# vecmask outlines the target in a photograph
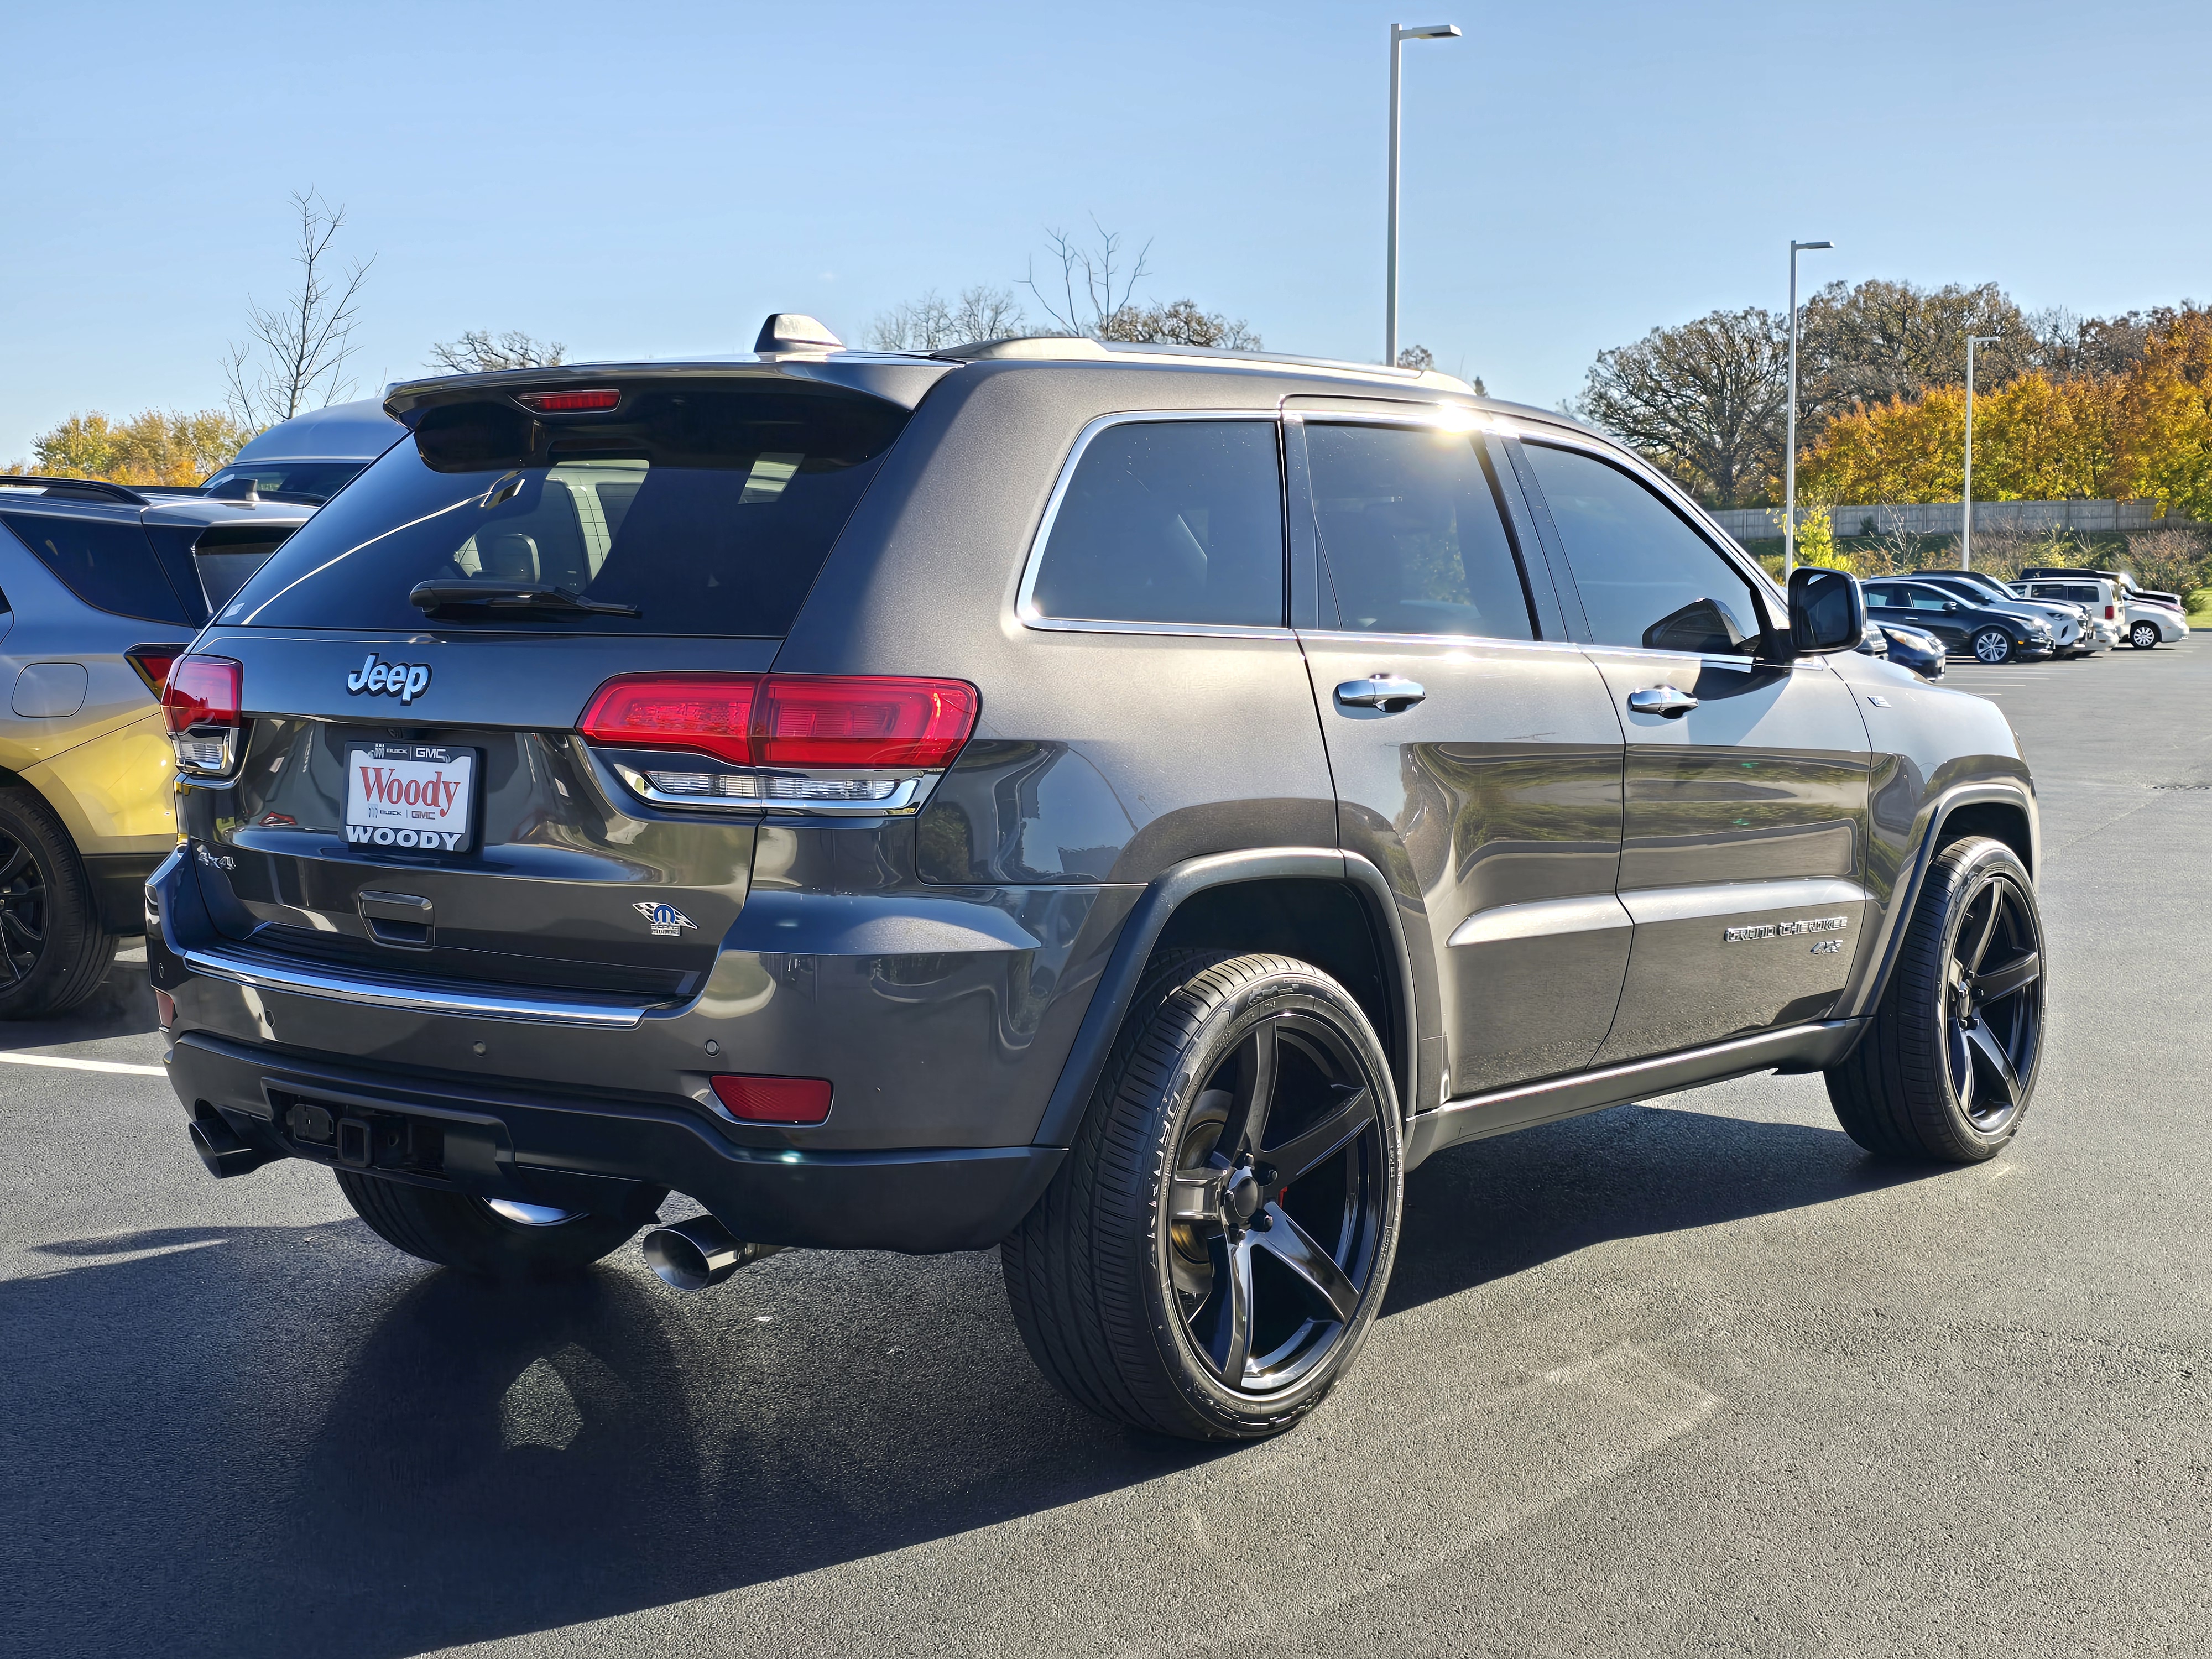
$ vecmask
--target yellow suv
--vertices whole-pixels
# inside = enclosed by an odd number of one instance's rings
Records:
[[[167,668],[212,614],[313,510],[313,505],[243,496],[216,500],[191,490],[0,476],[0,1019],[54,1014],[83,1001],[102,981],[120,937],[143,931],[143,880],[176,843],[173,755],[159,702]]]

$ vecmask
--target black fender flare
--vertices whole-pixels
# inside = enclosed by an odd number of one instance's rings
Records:
[[[1942,791],[1923,804],[1913,837],[1915,849],[1912,859],[1893,890],[1866,964],[1850,993],[1830,1018],[1857,1018],[1870,1014],[1885,991],[1901,949],[1906,923],[1915,908],[1942,839],[1944,823],[1960,808],[1985,803],[2019,809],[2028,827],[2031,855],[2027,859],[2032,879],[2039,883],[2042,863],[2038,809],[2031,789],[2018,781],[1986,779],[1959,783]]]
[[[1033,1139],[1036,1146],[1069,1146],[1102,1073],[1154,945],[1177,908],[1202,890],[1237,883],[1285,878],[1328,880],[1346,884],[1359,898],[1398,978],[1396,1031],[1382,1033],[1386,1044],[1395,1047],[1401,1114],[1411,1116],[1418,1083],[1419,1015],[1410,957],[1394,897],[1383,873],[1366,859],[1335,848],[1275,848],[1216,854],[1184,860],[1163,872],[1148,884],[1124,922]]]

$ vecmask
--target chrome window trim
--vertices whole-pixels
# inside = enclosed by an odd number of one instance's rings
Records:
[[[1075,471],[1091,442],[1100,433],[1120,425],[1175,421],[1233,421],[1271,425],[1278,430],[1279,491],[1281,488],[1280,428],[1284,416],[1279,408],[1117,410],[1095,418],[1083,427],[1061,468],[1025,557],[1013,605],[1014,617],[1024,629],[1055,632],[1295,641],[1296,632],[1285,626],[1214,624],[1047,617],[1038,611],[1033,596],[1042,559]],[[1286,556],[1284,599],[1287,609],[1288,586]],[[1284,520],[1287,546],[1287,510]]]
[[[613,1030],[635,1029],[649,1009],[678,1000],[674,998],[635,1000],[586,994],[499,991],[461,982],[442,982],[295,964],[246,948],[211,948],[185,951],[184,963],[190,972],[253,989],[402,1011],[569,1027]]]
[[[1504,647],[1516,649],[1532,648],[1557,652],[1580,653],[1585,648],[1577,641],[1559,640],[1528,640],[1501,635],[1387,633],[1339,629],[1297,630],[1299,639],[1337,647],[1370,644],[1382,647],[1398,646],[1466,647]]]

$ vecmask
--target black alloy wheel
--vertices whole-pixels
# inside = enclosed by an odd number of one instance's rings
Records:
[[[1249,1439],[1281,1432],[1318,1404],[1355,1357],[1380,1308],[1395,1249],[1403,1190],[1396,1093],[1378,1038],[1358,1002],[1329,975],[1297,958],[1178,950],[1148,967],[1066,1157],[1042,1199],[1000,1249],[1009,1298],[1026,1346],[1050,1382],[1086,1409],[1149,1431],[1202,1440]]]
[[[1350,1328],[1374,1274],[1384,1227],[1382,1126],[1376,1091],[1367,1085],[1349,1042],[1333,1025],[1305,1013],[1285,1012],[1261,1018],[1206,1080],[1182,1139],[1168,1204],[1171,1248],[1159,1257],[1194,1352],[1226,1388],[1253,1395],[1280,1391],[1319,1365]]]
[[[58,1016],[83,1002],[98,989],[112,961],[116,938],[104,931],[94,889],[66,829],[44,798],[27,785],[0,786],[0,1020]]]
[[[1899,956],[1869,1027],[1850,1055],[1826,1074],[1830,1099],[1843,1128],[1861,1146],[1881,1155],[1947,1162],[1977,1162],[1996,1155],[2016,1133],[2032,1100],[2043,1054],[2047,973],[2045,941],[2032,879],[2010,847],[1977,836],[1952,842],[1938,854],[1908,922]]]
[[[46,892],[44,878],[28,842],[0,829],[0,987],[12,988],[27,981],[34,974],[45,950]]]
[[[1946,1060],[1952,1090],[1968,1119],[1984,1135],[1999,1135],[2028,1100],[2024,1078],[2032,1077],[2039,1052],[2043,1025],[2043,983],[2040,930],[2025,889],[2008,872],[1990,872],[1965,905],[1948,955],[1944,1018]]]

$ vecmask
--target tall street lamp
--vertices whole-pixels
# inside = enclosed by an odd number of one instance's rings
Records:
[[[1401,127],[1401,69],[1402,44],[1407,40],[1459,38],[1462,32],[1456,25],[1406,26],[1394,23],[1391,27],[1389,90],[1386,343],[1385,364],[1395,367],[1398,354],[1398,274]]]
[[[1973,441],[1974,358],[1976,347],[1981,343],[1994,343],[2002,339],[2001,336],[1978,337],[1967,336],[1967,357],[1965,454],[1962,507],[1961,568],[1971,570],[1971,538],[1972,511],[1972,472]]]
[[[1784,582],[1795,568],[1794,553],[1796,525],[1795,481],[1798,342],[1799,326],[1797,299],[1797,257],[1801,251],[1832,249],[1833,244],[1827,240],[1802,241],[1791,240],[1790,246],[1790,319],[1785,480],[1785,518]]]

